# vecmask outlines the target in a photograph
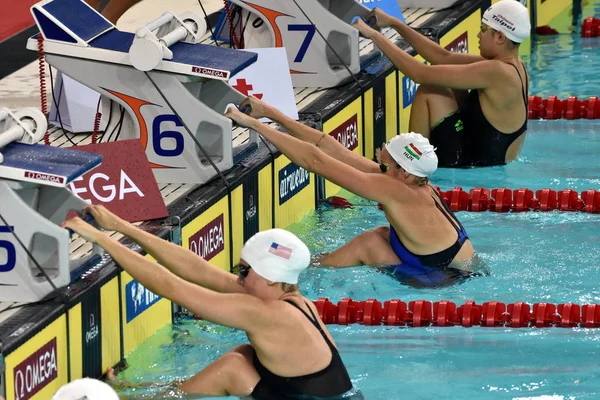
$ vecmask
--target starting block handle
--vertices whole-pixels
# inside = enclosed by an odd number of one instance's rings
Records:
[[[47,127],[47,123],[44,115],[39,110],[32,108],[27,108],[16,111],[13,114],[8,108],[0,108],[0,149],[9,144],[16,141],[28,144],[32,144],[36,143],[43,138]],[[0,152],[0,164],[5,160]]]
[[[377,23],[377,17],[375,16],[373,16],[367,19],[363,17],[363,21],[370,27],[374,29],[377,29],[376,25]]]
[[[185,27],[181,26],[170,32],[164,36],[159,39],[164,45],[168,47],[181,40],[185,39],[189,32],[193,31],[194,26],[190,23],[184,23]]]
[[[10,128],[2,133],[0,136],[0,148],[1,148],[12,142],[20,140],[24,136],[25,130],[20,125],[15,125]],[[24,125],[31,129],[31,123],[25,120]]]
[[[241,107],[238,106],[238,110],[243,113],[247,115],[250,115],[252,111],[252,108],[250,104],[247,104]]]
[[[167,12],[162,15],[153,21],[152,21],[140,29],[146,29],[149,31],[153,31],[168,23],[170,23],[173,18],[174,17],[172,13],[168,12]],[[137,30],[136,33],[137,35]]]
[[[135,68],[142,71],[149,71],[157,67],[163,59],[169,60],[173,59],[173,52],[168,48],[178,42],[182,42],[195,44],[199,42],[201,37],[205,34],[207,28],[205,20],[196,15],[191,13],[187,13],[177,16],[170,12],[166,12],[161,16],[148,24],[141,27],[136,30],[134,39],[129,49],[130,61]]]

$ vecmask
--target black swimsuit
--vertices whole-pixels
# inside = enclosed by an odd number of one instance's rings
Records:
[[[527,129],[527,111],[528,105],[527,94],[528,80],[526,74],[525,79],[525,86],[522,92],[526,113],[525,120],[522,126],[516,131],[510,134],[502,133],[491,125],[485,117],[481,108],[478,91],[476,90],[471,90],[466,102],[466,109],[468,111],[461,114],[465,128],[465,144],[471,166],[482,166],[505,165],[506,153],[511,144],[521,136]],[[510,63],[516,70],[523,86],[523,80],[516,66]]]
[[[284,300],[301,311],[320,332],[327,344],[332,354],[331,362],[325,369],[311,374],[295,377],[283,377],[273,373],[263,366],[255,352],[253,359],[253,364],[261,378],[251,395],[253,399],[260,400],[312,399],[317,398],[349,398],[342,395],[352,390],[352,382],[336,348],[324,332],[312,310],[307,304],[312,318],[296,304],[289,300]],[[290,343],[291,347],[295,343]]]
[[[436,153],[438,157],[438,166],[444,168],[450,168],[474,166],[482,166],[505,165],[506,153],[511,144],[521,136],[527,130],[527,115],[523,124],[517,131],[507,134],[501,132],[491,125],[482,112],[478,90],[473,89],[469,91],[465,106],[461,111],[454,112],[443,119],[432,128],[430,138],[430,143],[437,148]],[[524,104],[527,112],[528,103],[527,98],[528,79],[525,73],[525,84],[522,92]],[[523,86],[523,80],[517,67],[512,64],[508,64],[515,68]]]

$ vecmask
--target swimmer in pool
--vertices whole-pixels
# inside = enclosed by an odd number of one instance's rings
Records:
[[[413,100],[409,126],[409,130],[423,134],[436,149],[440,167],[492,166],[505,164],[516,159],[523,144],[527,127],[528,79],[525,67],[519,56],[519,44],[529,37],[531,27],[527,8],[516,0],[502,0],[492,5],[483,14],[479,39],[480,55],[450,52],[397,19],[376,8],[367,18],[376,17],[378,27],[391,26],[426,60],[433,65],[424,65],[398,47],[378,31],[370,27],[359,18],[354,25],[365,37],[371,38],[377,46],[401,72],[420,85]]]
[[[362,197],[381,203],[390,227],[384,226],[365,232],[331,253],[323,255],[318,266],[341,268],[362,265],[380,268],[402,282],[417,287],[435,287],[451,285],[474,275],[487,274],[487,270],[477,256],[465,230],[443,201],[438,192],[429,182],[429,177],[437,168],[438,161],[434,149],[421,134],[409,133],[398,135],[385,145],[380,154],[379,164],[349,150],[332,137],[291,119],[276,109],[253,97],[249,97],[240,106],[251,105],[251,114],[247,115],[234,108],[230,108],[225,115],[240,125],[254,129],[274,145],[295,164],[326,179]],[[276,122],[288,131],[290,135],[278,131],[259,121],[260,117],[267,117]]]
[[[331,336],[319,317],[315,306],[300,294],[298,287],[298,276],[310,264],[310,252],[304,243],[292,233],[281,229],[273,229],[257,233],[246,242],[242,249],[236,275],[219,269],[192,252],[142,230],[118,217],[102,206],[91,205],[85,209],[103,229],[119,232],[133,240],[158,261],[154,262],[126,247],[78,217],[65,221],[63,226],[72,230],[87,240],[103,247],[113,260],[146,288],[184,307],[205,320],[245,331],[250,343],[236,347],[178,386],[176,390],[187,394],[207,396],[251,396],[256,400],[304,398],[308,396],[326,398],[347,394],[347,399],[361,399],[362,395],[355,390]]]

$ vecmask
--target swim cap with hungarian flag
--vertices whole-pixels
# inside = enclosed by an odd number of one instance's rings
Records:
[[[505,36],[513,42],[520,43],[525,40],[530,36],[531,27],[528,9],[518,1],[514,0],[501,0],[487,9],[483,15],[482,22],[497,31],[503,32]]]
[[[438,158],[435,152],[435,148],[430,144],[428,139],[417,133],[411,132],[398,135],[393,138],[386,144],[386,148],[393,159],[405,170],[411,174],[420,177],[428,177],[436,171],[438,164]]]

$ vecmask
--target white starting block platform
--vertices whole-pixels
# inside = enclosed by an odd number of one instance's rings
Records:
[[[124,107],[127,112],[121,123],[124,128],[119,139],[140,139],[157,181],[161,183],[205,183],[218,175],[218,171],[227,171],[233,167],[238,153],[245,154],[257,147],[258,135],[253,133],[251,146],[239,147],[232,144],[232,121],[223,115],[229,104],[240,104],[246,97],[226,83],[228,79],[257,60],[258,54],[198,43],[206,33],[201,19],[190,13],[178,16],[168,13],[138,29],[135,34],[119,30],[82,0],[45,0],[32,7],[32,12],[44,39],[43,45],[46,62],[63,73]],[[29,39],[27,48],[38,51],[37,35]],[[182,127],[178,132],[172,127]]]
[[[94,60],[97,55],[108,58],[111,63],[131,68],[131,64],[128,60],[128,50],[135,34],[116,30],[115,26],[105,20],[101,31],[105,34],[104,38],[93,34],[98,28],[93,32],[89,32],[86,26],[71,26],[74,30],[80,33],[87,44],[86,46],[74,39],[68,44],[64,42],[54,42],[50,39],[44,41],[44,50],[52,66],[52,51],[70,49],[84,61]],[[102,141],[113,140],[117,135],[125,138],[128,129],[132,129],[136,123],[134,119],[129,121],[121,115],[127,115],[126,107],[114,97],[108,96],[112,100],[103,105],[103,114],[109,118],[110,123],[100,136]],[[57,128],[49,129],[50,146],[61,148],[91,143],[91,134],[72,135]],[[167,206],[179,199],[199,185],[195,183],[187,183],[159,182],[160,191]],[[297,107],[301,110],[328,93],[327,88],[320,87],[316,88],[294,88]],[[75,235],[70,242],[69,251],[71,259],[88,258],[96,253],[92,245]],[[407,23],[414,27],[419,27],[435,15],[435,11],[428,9],[402,9]],[[251,143],[249,130],[233,126],[232,132],[233,147]],[[0,302],[0,310],[11,309],[0,313],[0,323],[19,310],[20,303]],[[376,50],[371,41],[360,37],[359,42],[359,55],[364,58]],[[223,48],[217,48],[211,38],[209,33],[205,33],[198,43],[210,50],[238,52]],[[145,2],[140,2],[129,11],[139,16],[139,22],[143,23],[144,15],[143,9]],[[175,59],[168,61],[163,60],[162,64],[155,69],[167,73],[176,72],[168,69],[178,67],[170,65]],[[392,29],[386,28],[381,32],[393,41],[398,40],[400,36]],[[195,73],[199,79],[204,78],[213,80],[226,81],[228,78],[211,75],[207,77],[199,73]],[[213,68],[228,72],[230,77],[240,69],[232,68],[228,69],[219,64],[219,68]],[[37,41],[33,37],[28,44],[28,49],[37,50]],[[32,76],[32,93],[36,90],[39,83],[37,76]],[[185,43],[176,43],[171,49],[178,47],[185,48],[189,45]],[[56,29],[49,17],[48,26],[50,30]],[[126,41],[122,43],[112,42],[117,38]],[[80,51],[84,46],[86,55],[82,57]],[[112,232],[112,237],[119,239],[120,235]],[[37,73],[37,67],[32,64],[30,68]],[[246,58],[244,62],[252,63],[252,58]],[[46,2],[48,8],[52,10],[51,2]],[[80,53],[72,49],[79,47]],[[69,10],[64,10],[65,13],[73,13]],[[71,60],[77,57],[73,54]],[[113,51],[112,55],[106,54]]]
[[[0,109],[0,285],[0,301],[15,300],[26,302],[39,301],[56,289],[64,287],[76,279],[95,262],[99,262],[103,251],[99,246],[95,246],[90,254],[74,259],[70,258],[70,233],[60,226],[70,211],[80,212],[87,204],[67,189],[66,185],[100,164],[103,156],[72,149],[35,144],[44,136],[47,126],[44,115],[38,110],[32,108],[13,112],[7,109]]]

